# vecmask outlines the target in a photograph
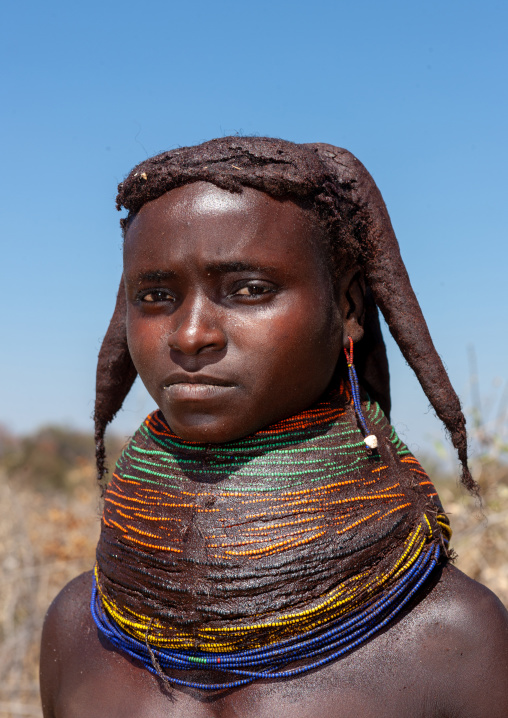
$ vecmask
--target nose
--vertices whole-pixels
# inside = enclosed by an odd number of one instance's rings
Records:
[[[186,355],[196,355],[205,351],[219,351],[225,348],[227,344],[227,337],[221,321],[220,310],[205,296],[188,296],[172,315],[173,329],[168,338],[168,344],[171,349]]]

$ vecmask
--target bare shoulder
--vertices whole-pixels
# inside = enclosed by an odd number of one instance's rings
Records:
[[[446,619],[446,626],[447,630],[460,634],[464,633],[464,639],[473,642],[479,640],[484,644],[488,638],[492,648],[496,647],[506,649],[508,637],[508,612],[497,596],[485,586],[472,579],[450,564],[444,570],[440,580],[432,593],[433,600],[432,604]]]
[[[58,642],[58,651],[73,650],[75,643],[72,639],[81,628],[88,627],[90,611],[90,602],[92,582],[92,572],[88,572],[78,576],[66,585],[54,599],[46,614],[43,628],[41,650],[47,652],[49,647]]]
[[[468,577],[453,566],[446,566],[440,580],[421,607],[425,619],[420,623],[426,634],[424,645],[433,653],[433,666],[442,673],[449,690],[450,708],[453,715],[476,717],[505,718],[508,714],[508,612],[499,599],[487,588]]]
[[[44,716],[48,718],[54,715],[54,708],[60,688],[62,676],[66,667],[77,651],[81,651],[83,646],[82,637],[94,629],[91,624],[89,608],[92,582],[92,573],[88,572],[79,576],[66,585],[53,601],[46,614],[42,633],[40,667],[41,694]]]

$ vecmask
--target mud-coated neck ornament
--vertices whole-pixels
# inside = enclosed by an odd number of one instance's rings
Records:
[[[182,440],[171,431],[159,410],[147,418],[124,451],[106,491],[91,609],[98,628],[113,644],[171,682],[207,689],[230,687],[261,678],[289,677],[314,668],[349,652],[389,623],[426,581],[440,561],[446,559],[450,529],[431,481],[389,424],[378,405],[367,401],[362,408],[369,426],[374,427],[380,447],[376,456],[368,456],[349,392],[342,388],[307,410],[238,441],[208,446]],[[171,673],[175,669],[193,669],[198,667],[222,671],[226,678],[204,684]],[[297,670],[287,665],[302,660],[306,664]]]

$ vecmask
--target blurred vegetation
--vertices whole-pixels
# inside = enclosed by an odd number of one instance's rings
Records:
[[[3,573],[0,588],[0,718],[20,716],[41,716],[38,691],[38,657],[41,626],[47,607],[61,588],[76,575],[92,568],[99,531],[99,493],[96,487],[92,437],[88,434],[60,427],[48,426],[28,436],[18,438],[0,427],[0,500],[3,511],[0,526],[0,565]],[[506,549],[508,530],[508,442],[504,440],[506,425],[503,407],[495,413],[495,421],[489,425],[484,419],[485,409],[476,403],[469,421],[472,449],[471,468],[482,490],[482,507],[464,490],[443,462],[443,458],[453,454],[441,441],[436,444],[436,456],[419,457],[436,484],[454,531],[452,544],[458,555],[456,566],[492,589],[508,605],[508,553]],[[113,466],[125,441],[111,436],[108,441],[109,465]]]
[[[94,439],[90,433],[82,432],[51,425],[40,428],[36,433],[22,437],[17,437],[9,433],[4,427],[0,427],[0,467],[10,479],[14,477],[17,483],[41,492],[54,490],[71,491],[80,477],[94,466]],[[106,449],[110,465],[114,465],[123,447],[124,442],[114,435],[106,440]]]
[[[448,466],[457,464],[453,450],[441,441],[435,443],[436,456],[431,460],[422,462],[435,484],[450,520],[453,531],[452,545],[457,554],[455,565],[476,580],[490,587],[508,607],[508,392],[508,381],[501,390],[501,382],[497,381],[491,396],[484,396],[480,390],[475,350],[470,346],[468,350],[471,406],[467,413],[470,459],[469,463],[473,476],[480,486],[481,504],[467,493],[449,471],[444,471],[442,460],[448,458]]]
[[[45,427],[33,434],[18,438],[0,427],[0,503],[2,507],[2,520],[0,524],[0,566],[2,574],[0,585],[0,717],[7,718],[18,716],[41,716],[38,682],[38,659],[41,628],[44,616],[49,604],[62,587],[76,575],[93,567],[99,530],[99,492],[96,484],[93,439],[89,434],[60,427]],[[124,440],[112,436],[107,443],[109,465],[113,466],[123,447]]]
[[[435,484],[451,523],[453,535],[451,544],[457,555],[455,565],[471,577],[492,589],[508,608],[508,464],[505,460],[484,455],[471,460],[473,475],[480,485],[481,504],[466,493],[454,478],[441,475],[435,478]]]

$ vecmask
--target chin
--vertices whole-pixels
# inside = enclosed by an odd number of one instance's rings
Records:
[[[183,440],[198,443],[209,443],[220,444],[239,439],[247,435],[250,432],[243,432],[237,427],[228,426],[228,421],[220,422],[216,417],[212,418],[208,416],[194,417],[190,420],[186,421],[178,420],[168,412],[161,410],[169,426],[174,433]]]

